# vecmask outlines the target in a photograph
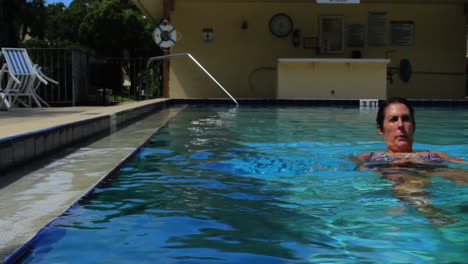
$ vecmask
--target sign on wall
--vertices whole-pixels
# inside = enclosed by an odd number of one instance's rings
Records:
[[[406,46],[413,45],[414,39],[414,21],[391,21],[390,24],[390,39],[391,45],[397,45]]]
[[[347,28],[347,46],[351,48],[363,48],[365,44],[365,25],[363,24],[349,24]]]
[[[316,0],[318,4],[319,3],[323,3],[336,4],[359,4],[360,2],[360,0]]]
[[[373,47],[379,47],[387,45],[388,34],[387,30],[388,27],[387,12],[368,12],[368,27],[367,36],[368,46]]]

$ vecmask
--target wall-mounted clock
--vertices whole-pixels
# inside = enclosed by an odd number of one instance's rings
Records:
[[[287,15],[283,13],[280,13],[275,15],[270,19],[269,26],[270,30],[273,35],[277,37],[284,37],[288,36],[291,32],[293,28],[293,23],[291,18]]]

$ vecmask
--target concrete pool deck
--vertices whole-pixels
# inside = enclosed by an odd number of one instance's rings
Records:
[[[26,251],[24,244],[34,237],[36,233],[65,211],[112,171],[124,160],[130,156],[153,134],[184,107],[158,107],[159,112],[154,111],[155,105],[164,104],[166,99],[156,99],[139,102],[125,103],[113,106],[19,109],[0,112],[0,142],[14,141],[10,143],[4,143],[0,158],[10,154],[14,156],[7,147],[22,142],[26,151],[37,151],[38,143],[24,143],[23,138],[41,139],[43,151],[48,143],[43,137],[53,137],[57,129],[65,131],[69,129],[71,133],[63,132],[60,138],[77,136],[72,131],[78,123],[92,129],[90,133],[79,133],[84,137],[76,143],[69,139],[60,140],[55,150],[43,154],[43,158],[33,157],[20,164],[16,163],[9,169],[0,169],[0,262],[7,261],[7,257],[16,252]],[[103,133],[93,123],[111,123],[127,122],[123,116],[127,114],[129,119],[144,112],[150,113],[126,126],[102,136],[96,140],[89,140],[93,133],[98,135]],[[104,130],[109,128],[108,124],[102,126]]]
[[[167,101],[169,99],[155,99],[151,100],[132,102],[124,102],[110,106],[89,106],[67,107],[35,108],[12,108],[7,111],[0,111],[0,119],[2,127],[0,131],[0,138],[4,138],[36,131],[64,124],[86,120],[95,117],[110,115],[119,112],[159,102]]]

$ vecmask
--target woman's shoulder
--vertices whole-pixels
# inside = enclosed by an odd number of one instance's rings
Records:
[[[367,152],[356,155],[350,155],[350,157],[354,164],[361,164],[366,162],[370,160],[371,156],[375,153],[373,152]]]

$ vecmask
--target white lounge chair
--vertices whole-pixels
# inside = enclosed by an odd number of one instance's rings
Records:
[[[50,107],[50,105],[37,94],[37,90],[41,84],[42,83],[39,78],[37,78],[33,86],[34,99],[38,99],[36,100],[35,100],[37,105],[40,107],[42,107],[41,103],[48,107]],[[50,78],[43,73],[41,69],[42,68],[37,65],[34,65],[39,76],[40,76],[44,79],[50,83],[52,83],[57,85],[60,83]]]
[[[6,93],[6,88],[5,91],[2,87],[2,83],[3,83],[2,79],[6,71],[7,64],[3,64],[2,68],[0,70],[0,110],[8,110],[11,106],[10,102],[8,100]],[[0,51],[0,60],[3,54]]]
[[[42,107],[41,102],[45,102],[36,94],[36,90],[40,83],[49,84],[40,70],[38,72],[38,67],[33,65],[30,59],[26,49],[18,48],[2,48],[2,52],[6,62],[0,71],[0,79],[7,73],[8,77],[8,80],[5,88],[1,87],[2,81],[0,80],[0,90],[2,94],[0,97],[0,109],[7,109],[13,106],[17,103],[21,104],[26,107],[32,107],[33,100],[38,107]],[[25,96],[28,100],[26,101],[23,99]]]

